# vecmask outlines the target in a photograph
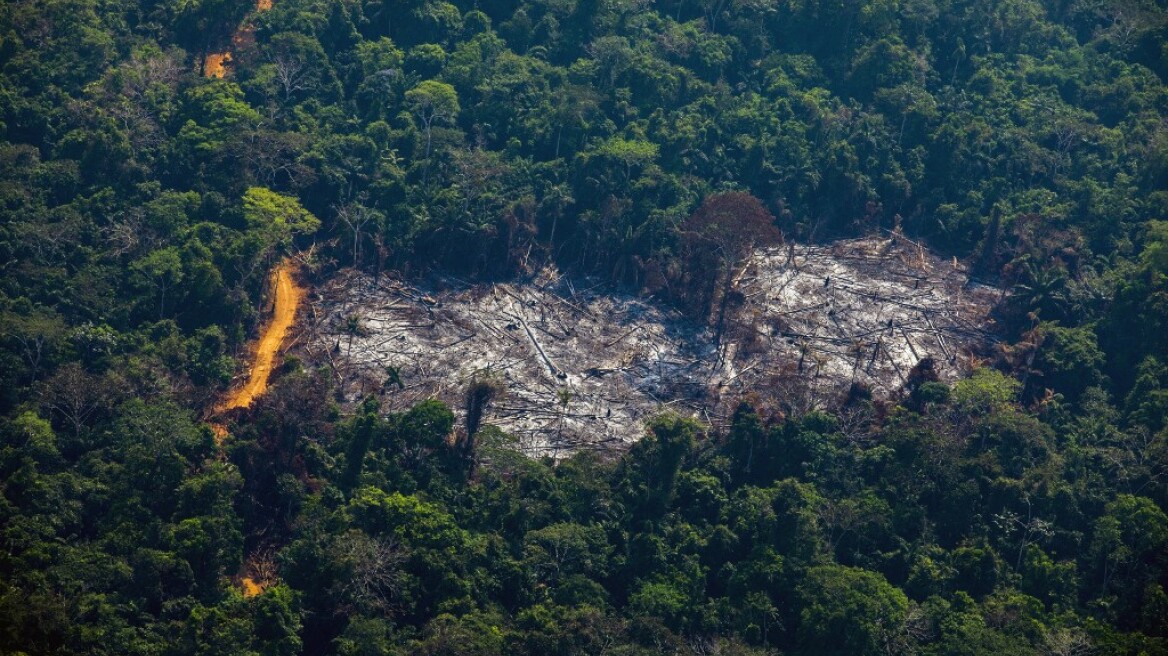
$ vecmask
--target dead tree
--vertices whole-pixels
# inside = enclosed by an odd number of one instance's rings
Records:
[[[372,222],[376,224],[383,218],[381,213],[358,203],[347,203],[336,208],[337,217],[349,230],[353,234],[352,251],[352,265],[355,267],[359,266],[360,246],[360,240],[362,232],[366,226]]]

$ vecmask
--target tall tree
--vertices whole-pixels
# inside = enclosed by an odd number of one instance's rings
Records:
[[[720,343],[724,329],[727,310],[740,268],[756,248],[782,243],[782,236],[773,216],[756,197],[747,192],[734,191],[714,194],[707,197],[693,214],[681,225],[680,232],[686,259],[687,278],[684,282],[692,288],[697,296],[690,299],[692,309],[707,317],[716,300],[717,312],[714,323],[717,339]]]

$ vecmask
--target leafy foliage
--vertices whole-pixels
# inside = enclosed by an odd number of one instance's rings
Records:
[[[177,1],[15,0],[0,5],[0,576],[0,653],[175,654],[703,653],[1168,654],[1168,108],[1165,10],[1154,2],[683,0],[597,2],[374,0]],[[753,246],[887,230],[924,241],[1014,292],[999,310],[1000,358],[950,387],[923,365],[910,374],[902,399],[866,399],[786,417],[745,400],[723,426],[667,414],[648,421],[646,437],[622,455],[577,454],[561,462],[527,460],[490,420],[491,380],[468,392],[467,422],[436,400],[393,414],[368,401],[346,411],[334,403],[329,372],[285,361],[269,394],[228,419],[222,444],[205,423],[257,321],[274,259],[295,253],[318,278],[347,266],[487,277],[525,275],[548,263],[658,295],[722,330],[735,276]],[[201,77],[206,55],[231,50],[224,79]],[[259,594],[243,596],[243,579],[262,578]]]

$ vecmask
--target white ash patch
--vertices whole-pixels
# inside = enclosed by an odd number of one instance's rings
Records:
[[[548,270],[527,284],[473,285],[449,278],[420,286],[349,273],[324,286],[313,301],[304,349],[311,359],[331,365],[346,402],[376,392],[389,410],[402,410],[426,398],[439,397],[461,414],[466,385],[476,374],[489,369],[504,383],[506,394],[492,403],[484,420],[518,437],[528,454],[562,456],[580,448],[618,448],[643,436],[643,420],[667,407],[715,423],[725,418],[745,392],[786,402],[798,395],[812,406],[836,400],[855,381],[884,398],[896,392],[921,358],[933,358],[943,379],[954,380],[970,367],[971,351],[985,341],[986,316],[1000,294],[992,288],[970,284],[962,266],[936,258],[901,237],[842,241],[827,247],[792,245],[756,253],[735,285],[741,296],[719,346],[712,331],[662,305],[574,281]],[[403,386],[387,382],[393,367]]]
[[[845,240],[826,246],[789,245],[756,253],[748,273],[736,287],[746,298],[738,320],[753,325],[755,338],[762,342],[751,349],[759,354],[750,362],[778,377],[791,375],[787,365],[794,360],[796,376],[808,377],[813,385],[836,387],[858,381],[879,397],[887,397],[902,388],[911,370],[924,358],[933,358],[941,380],[954,381],[974,364],[974,352],[988,340],[989,311],[1001,298],[1000,290],[970,281],[965,267],[956,261],[937,258],[903,236],[886,239]]]

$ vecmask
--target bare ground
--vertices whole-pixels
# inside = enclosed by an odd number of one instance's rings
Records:
[[[974,365],[976,355],[991,339],[987,316],[1002,294],[998,290],[970,282],[962,264],[935,257],[906,238],[844,240],[828,246],[791,245],[757,253],[737,276],[737,302],[720,345],[709,328],[682,316],[670,308],[547,271],[523,284],[474,285],[448,277],[419,284],[347,273],[325,285],[309,300],[302,351],[309,359],[331,367],[344,400],[352,402],[368,394],[379,394],[389,409],[404,409],[425,398],[438,397],[459,411],[470,378],[488,371],[504,383],[506,394],[493,403],[485,419],[519,438],[521,448],[528,454],[561,456],[581,448],[616,449],[641,437],[645,418],[667,408],[716,424],[724,420],[744,393],[755,394],[795,413],[835,402],[857,381],[881,398],[898,393],[911,369],[923,358],[932,358],[942,379],[954,380]]]
[[[248,377],[244,384],[231,390],[218,411],[249,407],[254,400],[266,392],[275,357],[279,352],[293,324],[305,292],[295,281],[291,263],[283,262],[272,272],[273,304],[272,315],[255,345]]]

